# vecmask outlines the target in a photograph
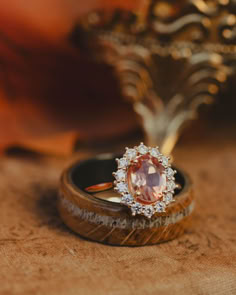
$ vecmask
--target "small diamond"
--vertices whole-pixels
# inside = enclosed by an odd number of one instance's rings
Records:
[[[121,202],[122,203],[126,205],[131,205],[134,200],[132,196],[130,194],[126,194],[122,197]]]
[[[134,203],[136,204],[132,205],[131,209],[132,213],[132,215],[141,214],[142,212],[142,205],[138,203]]]
[[[164,165],[165,167],[168,166],[169,162],[168,158],[164,156],[163,156],[161,160],[162,160],[163,167]]]
[[[126,168],[128,166],[128,162],[127,159],[123,158],[122,158],[118,160],[118,168]]]
[[[132,160],[136,157],[137,153],[135,149],[127,149],[126,154],[126,156],[128,160]]]
[[[116,187],[117,189],[120,193],[124,193],[128,192],[128,188],[126,183],[122,182],[118,182],[120,183],[117,183]]]
[[[160,202],[156,204],[155,207],[156,212],[161,213],[161,212],[165,212],[165,203],[164,202]]]
[[[154,213],[154,208],[151,206],[145,206],[143,210],[143,213],[146,217],[151,218],[152,216],[155,212]]]
[[[117,171],[114,176],[115,176],[116,180],[119,181],[124,181],[126,177],[126,172],[123,170],[121,169]]]
[[[173,191],[175,189],[176,185],[174,181],[169,181],[167,184],[167,190],[169,191]]]
[[[140,144],[138,148],[138,152],[143,155],[147,153],[148,152],[148,148],[143,144]]]
[[[166,173],[168,178],[169,178],[173,177],[175,173],[173,169],[169,167],[168,169],[167,167]]]
[[[173,194],[169,192],[169,193],[166,194],[164,198],[165,203],[168,204],[172,202],[173,200]]]
[[[151,156],[156,157],[157,158],[160,154],[159,150],[156,148],[152,148],[150,152]]]

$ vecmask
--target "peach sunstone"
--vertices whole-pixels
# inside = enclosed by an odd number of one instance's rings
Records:
[[[138,202],[145,205],[150,205],[155,203],[161,199],[166,188],[167,180],[164,166],[160,163],[158,159],[148,154],[141,156],[136,160],[138,161],[133,163],[128,169],[127,175],[127,179],[129,191],[135,199]]]
[[[174,191],[176,187],[175,178],[176,171],[171,166],[169,162],[170,158],[165,156],[160,152],[158,147],[148,147],[141,143],[133,148],[126,148],[126,151],[123,157],[116,159],[118,167],[117,171],[113,173],[114,179],[114,190],[118,192],[121,196],[121,204],[125,205],[129,207],[133,216],[138,215],[143,215],[150,219],[154,214],[166,212],[166,207],[174,201],[173,197],[175,192]]]

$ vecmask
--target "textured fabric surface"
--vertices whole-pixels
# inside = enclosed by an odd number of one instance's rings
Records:
[[[180,144],[175,151],[175,162],[183,168],[191,175],[194,185],[197,204],[192,227],[188,232],[179,239],[160,245],[135,248],[107,246],[85,240],[72,233],[61,221],[56,210],[56,199],[58,180],[61,171],[72,159],[68,160],[48,158],[36,159],[2,158],[0,164],[0,205],[0,294],[64,294],[69,295],[86,294],[141,294],[178,294],[185,295],[194,294],[198,295],[213,294],[236,294],[236,188],[235,184],[236,166],[236,138],[221,136],[212,136],[207,138],[188,143]]]

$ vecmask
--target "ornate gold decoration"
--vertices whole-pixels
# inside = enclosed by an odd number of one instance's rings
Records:
[[[114,66],[120,79],[124,95],[132,101],[136,112],[141,116],[144,130],[146,131],[148,145],[159,145],[163,153],[170,154],[178,137],[181,128],[185,122],[196,117],[198,106],[204,103],[209,104],[227,80],[228,76],[235,72],[236,56],[236,0],[221,0],[215,1],[209,0],[159,1],[146,1],[146,6],[139,11],[133,12],[116,11],[108,16],[102,11],[96,13],[91,23],[91,14],[86,23],[86,28],[97,35],[104,49],[106,60]]]

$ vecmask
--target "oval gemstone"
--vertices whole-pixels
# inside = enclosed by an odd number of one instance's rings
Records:
[[[158,159],[149,155],[145,155],[138,158],[137,163],[134,163],[129,167],[127,175],[128,187],[130,192],[135,199],[139,202],[143,204],[152,204],[158,201],[162,196],[163,192],[166,188],[166,183],[167,181],[165,173],[165,169],[162,165],[158,160]]]

